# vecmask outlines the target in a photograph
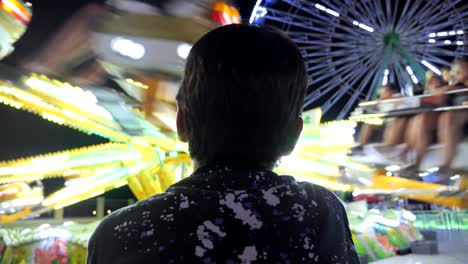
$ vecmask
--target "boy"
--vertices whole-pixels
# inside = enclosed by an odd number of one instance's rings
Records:
[[[89,243],[88,263],[359,263],[351,237],[345,210],[334,194],[324,188],[307,183],[297,183],[291,176],[278,176],[272,170],[278,160],[292,151],[302,129],[301,109],[307,86],[307,74],[302,56],[295,44],[277,30],[245,25],[230,25],[213,30],[199,40],[193,47],[187,60],[184,79],[177,97],[178,105],[177,127],[180,140],[188,142],[190,153],[195,165],[195,172],[189,177],[173,185],[165,192],[118,211],[104,219],[95,232]]]

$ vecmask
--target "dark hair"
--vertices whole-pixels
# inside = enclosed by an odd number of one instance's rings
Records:
[[[468,63],[468,56],[461,56],[463,57],[459,57],[454,60],[455,64],[457,62],[461,62]]]
[[[177,97],[178,107],[184,114],[190,153],[193,159],[202,164],[221,162],[232,162],[255,165],[274,164],[279,158],[292,150],[297,140],[297,127],[307,86],[307,75],[302,55],[295,44],[279,30],[272,28],[262,28],[250,25],[229,25],[212,30],[204,36],[193,46],[187,59],[184,79]]]
[[[430,85],[434,82],[437,81],[441,82],[441,86],[446,85],[446,83],[443,79],[442,77],[435,75],[432,76],[432,77],[428,79],[426,83],[428,84],[426,85]]]
[[[400,93],[401,91],[401,90],[397,84],[392,82],[390,83],[389,83],[383,86],[386,87],[392,91],[395,92]]]

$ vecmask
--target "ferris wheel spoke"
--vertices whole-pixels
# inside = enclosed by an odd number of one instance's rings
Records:
[[[335,85],[337,84],[341,84],[337,81],[341,78],[339,73],[343,74],[344,73],[349,73],[349,71],[344,71],[347,69],[341,69],[335,73],[325,73],[324,72],[322,76],[319,77],[327,76],[327,81],[323,84],[318,87],[318,88],[308,95],[306,96],[305,100],[310,104],[311,104],[318,100],[323,96],[327,94],[338,87],[340,87]],[[322,81],[321,79],[320,81],[316,81],[315,83],[318,83]],[[311,86],[313,83],[312,81]]]
[[[453,21],[447,20],[449,21],[441,22],[444,20],[448,18],[450,16],[446,14],[443,14],[439,16],[435,16],[433,20],[420,23],[418,28],[417,28],[413,31],[419,30],[424,28],[428,30],[430,30],[434,32],[441,31],[445,28],[448,27],[453,26]]]
[[[449,51],[451,50],[442,49],[438,47],[435,47],[430,50],[425,51],[429,54],[433,54],[449,56],[453,56],[453,52]]]
[[[317,74],[319,74],[319,71],[324,70],[329,71],[334,70],[333,72],[329,72],[329,75],[321,74],[321,77],[327,78],[335,76],[341,73],[346,70],[346,67],[343,67],[343,65],[348,65],[344,63],[351,63],[347,66],[351,67],[355,66],[359,66],[360,62],[356,62],[355,58],[354,61],[349,61],[349,60],[332,63],[325,66],[322,64],[309,67],[307,69],[308,72],[312,72],[317,71]],[[321,79],[317,79],[317,81],[321,81]],[[339,68],[338,70],[336,69]]]
[[[331,86],[331,84],[336,83],[340,84],[341,83],[349,78],[353,77],[355,69],[355,64],[357,67],[357,63],[351,65],[349,65],[340,69],[335,72],[328,75],[328,77],[333,77],[318,89],[305,98],[308,100],[309,104],[311,104],[318,100],[323,96],[334,90],[335,86]]]
[[[428,6],[425,6],[425,10],[424,8],[414,15],[414,19],[411,19],[406,27],[410,29],[415,29],[415,27],[420,26],[425,22],[423,21],[427,21],[428,20],[424,18],[436,16],[439,17],[439,13],[433,15],[434,9],[432,9]]]
[[[386,10],[387,15],[385,16],[378,16],[376,17],[379,22],[380,29],[381,28],[387,27],[389,23],[389,19],[391,16],[391,12],[388,12],[388,10]],[[376,10],[382,10],[382,13],[384,9],[381,3],[381,1],[370,1],[370,4],[373,4],[373,9]]]
[[[293,25],[299,27],[310,30],[325,33],[331,33],[326,28],[326,26],[330,26],[329,22],[318,19],[314,17],[307,17],[296,14],[292,16],[286,12],[281,11],[272,9],[269,9],[269,15],[266,15],[265,18],[276,21],[282,23]]]
[[[392,11],[390,0],[386,0],[385,3],[386,19],[385,17],[386,23],[387,27],[388,26],[390,25],[392,29],[394,27],[395,17],[393,14],[394,14]],[[380,6],[375,8],[377,9],[379,8],[383,10],[383,7],[381,1],[372,1],[377,5],[379,5]],[[395,2],[395,6],[398,6],[398,2],[396,0]]]
[[[352,20],[350,16],[350,21],[347,22],[352,23],[353,21],[357,21],[362,23],[363,22],[368,23],[368,18],[364,15],[359,12],[356,11],[358,10],[348,10],[348,11],[352,16]]]
[[[414,4],[413,4],[408,12],[407,16],[401,17],[399,24],[405,28],[409,27],[407,25],[410,19],[412,20],[415,16],[419,9],[421,4],[422,4],[422,0],[416,0]]]
[[[448,66],[447,67],[451,66],[451,63],[436,56],[429,54],[425,53],[427,54],[419,54],[417,55],[419,60],[423,60],[423,59],[430,62],[430,63],[435,66],[438,65]]]
[[[351,97],[342,109],[339,114],[337,119],[344,119],[354,105],[356,105],[358,99],[360,99],[359,96],[363,93],[365,88],[370,86],[368,86],[368,85],[372,75],[368,74],[365,78],[364,80],[359,87],[359,88]],[[368,89],[372,92],[373,88]]]
[[[396,68],[400,74],[398,77],[403,79],[404,83],[409,84],[413,83],[413,81],[408,73],[406,72],[405,67],[406,63],[400,60],[395,66],[396,66]],[[401,86],[400,89],[402,88]]]
[[[315,16],[320,18],[323,20],[313,19],[314,23],[320,24],[324,26],[330,25],[330,21],[337,28],[341,29],[348,32],[352,34],[356,34],[357,33],[354,27],[351,27],[347,25],[338,23],[339,19],[330,15],[330,17],[323,17],[320,13],[316,8],[312,7],[310,2],[297,1],[289,0],[283,0],[283,1],[288,3],[293,6],[313,16]],[[349,21],[350,24],[353,21]],[[332,17],[331,21],[330,18],[331,17]]]
[[[398,21],[398,22],[395,28],[398,33],[401,29],[401,18],[403,18],[407,17],[407,14],[409,6],[411,2],[411,1],[406,0],[403,8],[400,16],[400,21]]]
[[[363,9],[365,14],[369,17],[369,20],[371,25],[369,26],[374,26],[379,24],[379,18],[381,18],[385,17],[385,16],[382,9],[376,9],[373,11],[371,10],[371,6],[369,6],[370,1],[363,1],[362,4]],[[384,26],[382,25],[384,24],[380,24],[380,27]]]
[[[314,17],[320,18],[322,21],[337,20],[337,17],[334,16],[330,14],[323,12],[315,7],[312,7],[310,2],[301,1],[295,0],[283,0],[283,2],[287,3],[292,6],[304,12],[309,14]]]
[[[346,72],[350,69],[353,69],[353,67],[359,66],[360,62],[358,60],[347,65],[341,67],[337,69],[335,65],[329,65],[325,68],[319,69],[310,75],[313,77],[316,76],[318,77],[311,80],[311,84],[317,83],[327,79],[332,79]]]
[[[355,75],[357,76],[353,76],[353,73],[350,73],[342,79],[339,81],[344,84],[341,89],[340,89],[332,95],[322,107],[322,109],[323,113],[327,113],[335,103],[341,99],[351,87],[355,85],[361,78],[363,78],[366,73],[365,71],[360,71],[360,72]],[[351,80],[350,84],[347,80]],[[358,95],[357,95],[351,97],[358,97]],[[354,94],[358,94],[360,93],[356,93]]]
[[[369,23],[370,21],[369,15],[367,11],[364,9],[363,8],[363,3],[358,3],[354,6],[353,10],[355,10],[354,14],[355,13],[356,13],[360,15],[361,22]]]

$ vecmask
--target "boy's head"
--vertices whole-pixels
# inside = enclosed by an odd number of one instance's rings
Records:
[[[456,59],[452,68],[453,73],[456,82],[465,84],[466,86],[468,83],[468,57],[462,57],[457,59]]]
[[[215,29],[204,36],[194,45],[187,59],[184,79],[177,97],[178,107],[177,125],[180,140],[188,141],[191,156],[198,165],[213,163],[237,163],[258,166],[271,166],[282,156],[292,151],[302,128],[302,120],[300,116],[307,85],[307,74],[302,56],[296,45],[278,30],[247,25],[230,25]]]

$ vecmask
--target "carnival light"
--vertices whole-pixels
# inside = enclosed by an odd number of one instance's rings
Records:
[[[388,69],[385,69],[384,74],[384,76],[382,82],[382,86],[384,86],[388,84],[389,73],[390,73]]]
[[[257,16],[258,8],[259,8],[262,1],[263,0],[257,0],[254,6],[249,20],[249,24],[251,24],[255,21],[254,20],[258,18]]]
[[[130,58],[136,60],[143,58],[145,54],[145,47],[142,45],[129,39],[118,37],[117,37],[111,40],[111,49],[116,52],[122,55]]]
[[[401,168],[400,166],[396,165],[391,165],[386,167],[385,166],[385,170],[390,172],[394,172],[400,170]]]
[[[192,46],[192,45],[185,43],[181,43],[183,44],[179,44],[177,48],[177,53],[179,57],[185,60],[188,56],[191,50]]]
[[[422,60],[421,63],[427,67],[429,69],[435,73],[440,76],[441,75],[441,71],[431,64],[425,60]]]
[[[360,28],[370,32],[374,32],[374,29],[371,27],[359,22],[354,20],[352,23],[353,23],[353,25],[360,27]]]
[[[324,6],[319,4],[315,4],[315,8],[320,9],[318,10],[325,11],[327,13],[336,17],[339,17],[340,15],[339,13],[329,8],[327,8]]]

